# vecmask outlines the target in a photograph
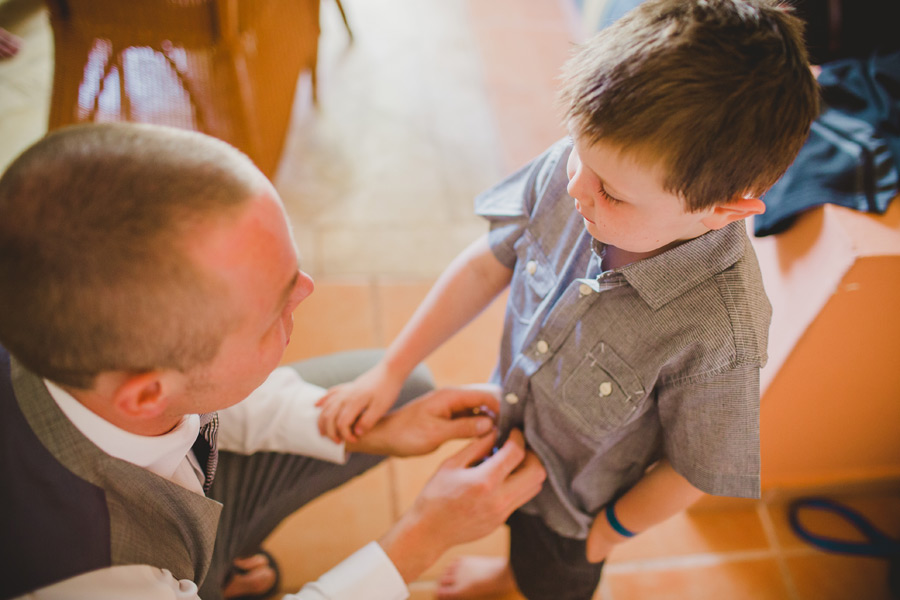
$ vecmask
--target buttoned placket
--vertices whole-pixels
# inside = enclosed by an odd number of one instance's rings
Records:
[[[552,309],[545,319],[541,319],[541,314],[535,315],[535,322],[544,322],[544,326],[529,332],[522,349],[515,358],[503,382],[503,408],[499,425],[501,436],[497,443],[502,443],[512,428],[521,427],[524,421],[525,403],[521,401],[526,398],[530,378],[548,361],[552,359],[575,325],[599,298],[601,293],[618,287],[627,283],[623,275],[616,271],[605,271],[592,278],[579,278],[572,281],[559,299],[552,304]],[[598,258],[595,268],[600,266]]]

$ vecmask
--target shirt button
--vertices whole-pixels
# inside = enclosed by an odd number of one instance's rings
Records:
[[[611,382],[607,381],[601,383],[599,387],[599,395],[603,397],[609,396],[612,392],[612,386]]]
[[[537,351],[541,354],[545,354],[549,349],[549,347],[548,343],[544,340],[539,340],[536,345],[536,347]]]
[[[529,275],[533,275],[535,274],[537,269],[537,265],[536,261],[532,260],[527,262],[526,266],[526,270]]]
[[[586,296],[592,293],[592,289],[588,284],[582,283],[579,287],[579,292],[581,296]]]
[[[519,400],[518,396],[514,393],[507,393],[504,399],[508,404],[513,405],[517,404]]]

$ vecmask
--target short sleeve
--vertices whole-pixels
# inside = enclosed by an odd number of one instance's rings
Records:
[[[754,365],[743,365],[721,372],[658,388],[657,395],[665,455],[675,469],[697,488],[714,495],[756,498],[760,497],[759,394],[759,367]]]
[[[566,161],[572,146],[571,138],[565,138],[552,146],[541,155],[501,182],[475,198],[475,211],[477,215],[485,217],[490,223],[489,244],[494,254],[500,262],[509,268],[514,268],[516,260],[515,243],[523,234],[529,223],[538,203],[550,181],[555,178],[565,177]]]

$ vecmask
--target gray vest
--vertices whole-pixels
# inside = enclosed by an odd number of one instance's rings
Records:
[[[40,379],[14,360],[0,347],[0,519],[0,598],[14,597],[95,569],[121,565],[144,564],[167,569],[178,579],[188,579],[201,584],[209,568],[222,504],[188,490],[131,463],[109,456],[87,439],[63,414]]]

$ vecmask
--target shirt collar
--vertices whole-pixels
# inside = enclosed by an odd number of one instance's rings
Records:
[[[655,310],[688,291],[700,283],[734,265],[744,254],[747,241],[744,221],[736,221],[719,230],[712,230],[656,256],[623,266],[619,271],[645,302]]]
[[[200,423],[199,415],[185,415],[176,427],[163,435],[155,436],[144,436],[131,433],[117,427],[91,411],[63,389],[49,381],[43,380],[51,396],[66,416],[79,431],[104,452],[112,456],[144,468],[160,476],[171,480],[173,475],[192,447],[199,433]]]

